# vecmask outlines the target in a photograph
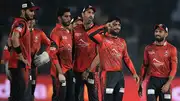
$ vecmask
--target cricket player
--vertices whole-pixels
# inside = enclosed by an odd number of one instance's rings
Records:
[[[74,28],[79,25],[82,25],[83,23],[82,18],[80,16],[76,16],[73,20],[72,25],[73,25],[73,29]]]
[[[89,101],[98,101],[98,96],[97,87],[95,79],[95,73],[96,69],[89,71],[88,68],[91,67],[91,63],[95,60],[96,60],[98,56],[95,43],[89,39],[88,34],[87,36],[87,31],[91,30],[93,28],[98,26],[94,24],[93,20],[95,15],[96,9],[93,7],[89,5],[84,8],[82,12],[82,16],[83,24],[79,25],[77,25],[74,29],[74,35],[75,53],[75,57],[74,66],[73,68],[76,80],[75,87],[75,101],[83,101],[84,99],[84,85],[86,84],[88,91],[88,93]],[[89,74],[87,78],[84,78],[83,73],[84,72],[88,72]]]
[[[8,99],[8,101],[24,101],[23,99],[25,98],[24,94],[26,90],[29,78],[29,74],[28,72],[31,67],[30,62],[31,64],[32,59],[31,58],[31,46],[30,48],[31,43],[30,36],[31,38],[30,32],[28,29],[28,25],[27,21],[30,20],[34,19],[35,11],[40,7],[35,6],[32,2],[28,1],[22,4],[21,11],[21,15],[20,17],[15,19],[12,25],[11,30],[8,41],[9,47],[11,47],[10,53],[11,55],[9,59],[9,68],[11,76],[10,85],[10,96]]]
[[[35,28],[36,23],[36,19],[35,19],[28,21],[29,27],[29,28],[31,35],[31,59],[32,57],[31,68],[30,74],[31,82],[30,81],[31,85],[30,87],[32,89],[30,90],[32,97],[32,101],[34,101],[34,94],[36,86],[37,76],[37,71],[38,73],[37,69],[39,68],[36,68],[41,66],[41,65],[46,63],[50,61],[50,57],[49,54],[51,54],[49,48],[51,46],[51,42],[44,32],[41,29]],[[38,54],[42,44],[44,44],[46,46],[47,50],[40,54],[41,55]],[[38,61],[39,58],[40,58],[42,59]],[[42,63],[43,62],[45,63]]]
[[[39,67],[42,63],[43,61],[44,63],[44,64],[50,61],[49,54],[50,54],[53,52],[49,50],[50,45],[52,47],[51,43],[52,44],[54,42],[52,42],[48,39],[43,31],[39,29],[35,28],[36,20],[34,19],[28,21],[28,30],[30,30],[31,36],[31,53],[32,61],[31,65],[30,74],[31,81],[28,83],[32,83],[29,86],[28,91],[26,93],[26,97],[29,97],[29,101],[35,100],[34,99],[34,95],[36,84],[37,68],[35,67]],[[5,66],[7,77],[8,77],[10,81],[11,79],[11,75],[8,69],[8,64],[10,57],[10,53],[11,47],[8,47],[8,45],[5,45],[3,52],[3,59],[5,62]],[[47,46],[47,50],[42,53],[42,54],[38,56],[38,53],[40,49],[42,44],[45,44]],[[42,61],[37,61],[38,57],[39,59],[40,57],[44,57],[40,60]]]
[[[53,90],[52,101],[75,101],[74,92],[75,79],[74,76],[72,69],[73,68],[72,55],[72,44],[73,46],[72,39],[72,34],[71,29],[69,29],[70,24],[71,20],[71,13],[69,8],[63,7],[64,8],[59,8],[57,15],[58,22],[55,27],[52,31],[50,37],[56,44],[57,46],[56,51],[57,49],[57,54],[54,58],[51,65],[51,73],[53,85]]]
[[[110,17],[107,24],[105,25],[103,25],[93,30],[88,32],[88,34],[91,40],[92,40],[98,45],[98,49],[100,61],[100,66],[102,69],[103,73],[105,76],[103,85],[105,85],[103,92],[104,92],[103,97],[103,101],[121,101],[123,100],[124,88],[124,78],[122,70],[123,69],[122,64],[123,60],[132,74],[137,83],[139,82],[139,78],[134,67],[132,62],[128,54],[127,47],[126,43],[124,39],[118,36],[121,29],[121,22],[119,18],[117,17]]]
[[[141,68],[140,76],[141,80],[140,79],[139,95],[142,96],[142,89],[141,85],[146,75],[150,76],[147,86],[147,101],[157,101],[157,96],[159,99],[158,101],[171,101],[172,97],[171,92],[171,86],[170,88],[173,79],[174,79],[177,69],[177,61],[178,63],[177,54],[177,50],[175,46],[166,41],[166,39],[168,35],[168,28],[163,24],[157,24],[156,26],[155,24],[154,31],[155,41],[151,44],[146,46],[144,52],[144,57],[143,64]]]

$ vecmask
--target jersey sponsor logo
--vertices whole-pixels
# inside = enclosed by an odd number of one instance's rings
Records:
[[[114,42],[107,39],[104,41],[110,44],[114,44],[112,43]]]
[[[163,65],[164,65],[164,63],[160,61],[155,58],[153,58],[153,63],[155,67],[159,67]]]
[[[82,33],[75,33],[75,37],[76,36],[78,37],[82,35]]]
[[[82,39],[80,39],[78,45],[78,46],[82,47],[86,47],[89,46],[89,43],[86,42]]]

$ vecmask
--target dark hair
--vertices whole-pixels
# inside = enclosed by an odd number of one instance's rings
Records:
[[[115,20],[121,23],[121,21],[119,17],[115,16],[111,16],[110,18],[109,16],[107,23],[110,22],[111,22]]]
[[[62,7],[64,8],[58,8],[57,15],[58,16],[63,16],[65,12],[70,12],[70,9],[66,7]]]

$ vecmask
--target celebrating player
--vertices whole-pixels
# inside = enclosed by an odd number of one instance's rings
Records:
[[[125,63],[133,75],[133,76],[137,83],[139,82],[139,78],[137,75],[132,62],[128,54],[127,47],[125,40],[122,38],[118,37],[121,27],[121,23],[119,18],[117,17],[111,17],[110,19],[109,17],[108,23],[97,28],[92,31],[89,31],[88,34],[91,40],[93,40],[99,46],[98,49],[100,60],[100,65],[102,69],[104,75],[106,72],[104,82],[103,84],[105,85],[103,97],[103,101],[122,101],[124,92],[124,77],[122,71],[122,62],[124,59]]]

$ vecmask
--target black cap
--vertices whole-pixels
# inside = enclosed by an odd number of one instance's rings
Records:
[[[114,20],[121,22],[120,18],[117,16],[113,16],[109,17],[107,22],[112,22]]]
[[[88,9],[92,9],[95,13],[96,11],[95,7],[94,7],[90,5],[89,5],[85,7],[84,8],[82,12],[84,12],[88,10]]]
[[[66,7],[61,7],[63,8],[58,8],[57,15],[58,16],[63,16],[65,12],[70,12],[70,9]]]
[[[23,9],[29,9],[34,10],[38,10],[40,7],[34,5],[34,3],[30,1],[27,1],[23,3],[21,7]]]
[[[157,24],[154,26],[154,30],[158,29],[163,30],[167,32],[168,32],[168,29],[165,24]]]

